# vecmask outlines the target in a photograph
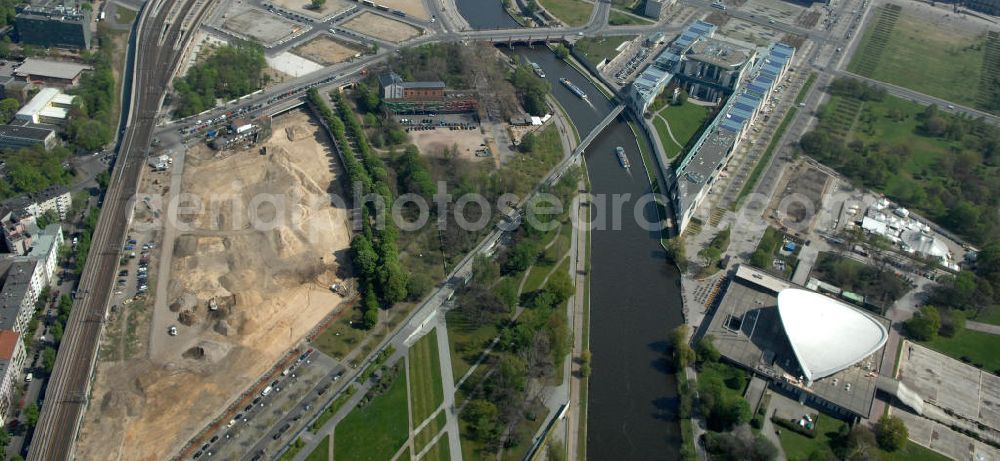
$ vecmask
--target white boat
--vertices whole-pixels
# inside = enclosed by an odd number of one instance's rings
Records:
[[[616,153],[618,157],[619,161],[623,167],[627,169],[630,168],[630,163],[625,153],[624,149],[619,145],[616,149]]]

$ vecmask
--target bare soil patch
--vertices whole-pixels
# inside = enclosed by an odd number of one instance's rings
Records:
[[[261,146],[220,156],[202,145],[187,152],[181,190],[202,197],[205,212],[184,216],[191,227],[179,233],[171,260],[172,274],[168,284],[170,315],[176,317],[181,334],[170,339],[169,350],[153,359],[144,354],[125,360],[99,362],[91,403],[86,414],[76,455],[77,459],[165,459],[250,386],[313,327],[340,304],[341,297],[328,289],[343,276],[340,265],[349,246],[347,210],[330,205],[329,191],[341,192],[341,171],[326,136],[313,119],[303,112],[294,112],[274,120],[272,137]],[[253,225],[250,216],[269,225]],[[276,198],[261,202],[266,193]],[[147,328],[140,336],[157,333]]]
[[[490,157],[478,157],[474,154],[485,147],[487,140],[479,129],[469,130],[450,130],[446,128],[439,128],[434,130],[414,131],[409,133],[411,142],[418,147],[424,155],[440,157],[444,156],[446,151],[454,150],[456,157],[471,160],[482,160]]]
[[[356,32],[395,43],[399,43],[411,39],[420,35],[422,30],[403,22],[370,12],[365,12],[344,23],[342,27]]]
[[[344,41],[335,39],[331,37],[323,35],[316,38],[294,49],[292,53],[307,59],[328,66],[343,62],[348,61],[362,54],[363,48],[359,45]]]

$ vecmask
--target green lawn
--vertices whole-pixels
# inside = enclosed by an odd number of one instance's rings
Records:
[[[325,436],[320,444],[306,457],[306,461],[329,461],[329,450],[330,438],[329,436]]]
[[[817,419],[817,429],[815,438],[809,438],[805,436],[786,429],[781,429],[779,436],[783,450],[789,461],[807,460],[813,452],[819,450],[829,449],[831,440],[835,438],[841,429],[846,423],[842,421],[821,413]]]
[[[683,152],[684,148],[705,124],[711,112],[710,108],[688,103],[680,105],[668,105],[658,112],[658,116],[653,119],[655,127],[668,159],[672,159]],[[669,123],[669,132],[666,124]],[[673,133],[673,139],[669,134]]]
[[[409,429],[407,411],[407,382],[405,373],[400,372],[387,391],[374,399],[365,407],[356,409],[337,425],[335,431],[334,458],[339,461],[380,461],[390,459],[407,440]]]
[[[594,5],[580,0],[539,0],[539,3],[550,13],[571,27],[575,27],[585,25],[589,19]]]
[[[912,442],[908,441],[906,445],[900,450],[891,453],[882,451],[878,452],[881,459],[885,461],[947,461],[951,458]]]
[[[316,432],[333,417],[336,413],[347,401],[353,394],[354,389],[353,385],[349,387],[346,392],[337,397],[323,412],[310,427],[311,432]]]
[[[996,325],[1000,325],[1000,307],[994,306],[983,311],[982,315],[979,315],[974,318],[970,319],[981,323],[986,323]]]
[[[1000,356],[995,352],[1000,350],[1000,336],[966,329],[961,331],[953,337],[949,338],[939,336],[933,340],[921,344],[956,359],[967,358],[972,364],[991,372],[1000,370]]]
[[[612,9],[609,14],[608,24],[613,26],[618,25],[649,25],[655,23],[648,19],[641,18],[635,15],[625,13],[616,9]]]
[[[830,451],[832,456],[831,442],[835,440],[839,430],[847,423],[824,414],[820,414],[817,420],[817,435],[812,439],[782,428],[779,436],[782,448],[788,460],[793,461],[808,460],[814,452],[825,451]],[[876,450],[877,456],[884,461],[943,461],[948,459],[947,457],[910,441],[902,449],[895,452],[887,452],[880,450]]]
[[[414,450],[417,454],[426,447],[433,439],[443,429],[446,424],[446,410],[438,413],[436,417],[432,420],[414,436]],[[446,435],[442,437],[446,440]]]
[[[119,24],[129,24],[134,21],[137,15],[136,11],[117,5],[115,7],[116,22]]]
[[[568,220],[562,223],[558,231],[550,231],[552,237],[547,237],[539,244],[543,247],[554,241],[551,246],[544,251],[543,257],[530,268],[521,293],[528,293],[542,288],[544,279],[554,268],[554,264],[560,261],[569,250],[571,245],[572,223]]]
[[[889,145],[904,146],[909,155],[901,157],[901,170],[887,178],[884,190],[889,196],[898,197],[913,179],[926,183],[932,182],[939,175],[938,164],[944,157],[953,156],[953,148],[961,148],[960,142],[920,135],[916,135],[920,123],[918,116],[925,110],[924,106],[893,96],[887,96],[883,102],[862,102],[860,111],[863,115],[855,120],[849,127],[847,139],[863,141],[867,144],[877,142]],[[848,103],[847,99],[837,96],[832,96],[828,105],[824,110],[824,117],[835,117],[834,113],[840,106]],[[898,117],[890,117],[891,113]]]
[[[357,310],[353,309],[346,313],[318,336],[314,343],[319,350],[337,359],[341,359],[358,345],[365,337],[366,331],[350,326],[351,320],[360,320],[360,314]]]
[[[953,28],[945,29],[902,12],[896,21],[888,40],[881,39],[875,31],[880,21],[872,21],[848,67],[850,71],[965,105],[974,106],[983,66],[985,36],[969,34]]]
[[[573,45],[575,52],[581,56],[591,64],[595,66],[605,59],[613,59],[618,53],[617,48],[623,43],[636,37],[632,35],[626,36],[594,37],[586,37],[579,40]]]
[[[416,342],[410,349],[408,354],[410,381],[410,389],[413,424],[417,426],[430,416],[443,402],[443,392],[436,330],[432,329],[429,333]]]
[[[476,361],[488,342],[494,338],[498,332],[495,324],[491,323],[481,326],[475,326],[466,321],[459,310],[455,309],[450,311],[446,314],[448,333],[451,351],[453,375],[456,382],[470,369],[472,364]]]
[[[421,460],[432,461],[450,461],[451,459],[450,446],[447,437],[443,435],[434,446],[425,453]]]

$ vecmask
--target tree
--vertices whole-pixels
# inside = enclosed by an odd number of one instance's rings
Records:
[[[516,280],[512,278],[504,278],[497,283],[493,290],[495,296],[503,305],[509,309],[513,309],[518,304],[518,284]]]
[[[365,235],[357,235],[351,243],[353,260],[355,266],[363,279],[369,279],[375,274],[376,266],[378,262],[378,256],[370,240]]]
[[[364,312],[362,321],[364,329],[370,329],[377,325],[378,321],[378,309],[368,309]]]
[[[321,10],[325,4],[327,0],[311,0],[311,5],[313,9],[317,10]]]
[[[698,340],[695,346],[695,351],[698,363],[713,362],[718,362],[721,356],[714,344],[714,338],[711,334],[707,334]]]
[[[425,273],[420,272],[410,274],[407,284],[407,300],[413,301],[417,301],[423,298],[433,287],[434,283],[430,276]]]
[[[42,356],[44,369],[47,374],[51,374],[56,360],[56,350],[51,347],[46,347],[43,351]]]
[[[518,150],[523,153],[529,153],[533,151],[537,142],[536,136],[532,133],[527,133],[522,137],[518,146]]]
[[[684,369],[689,364],[695,360],[695,353],[688,344],[688,327],[685,325],[681,325],[671,331],[668,340],[668,351],[670,358],[670,362],[677,371]]]
[[[532,242],[524,240],[514,246],[507,258],[505,268],[508,273],[513,272],[520,272],[525,270],[536,262],[539,254],[537,246]]]
[[[554,299],[554,305],[559,305],[563,303],[573,295],[575,291],[575,286],[567,273],[561,271],[551,274],[543,290],[553,295]]]
[[[555,56],[560,59],[565,59],[569,57],[570,51],[565,45],[561,44],[556,44],[554,51]]]
[[[36,402],[32,402],[26,406],[24,410],[25,423],[30,429],[36,426],[39,416],[39,408]]]
[[[876,425],[875,430],[875,436],[879,447],[886,451],[895,451],[901,449],[905,444],[908,438],[908,431],[903,421],[899,418],[895,416],[883,416]]]
[[[918,341],[929,341],[934,339],[941,326],[941,322],[940,315],[936,307],[929,305],[925,305],[909,320],[905,324],[905,330],[912,338]]]
[[[20,104],[17,99],[11,98],[6,98],[0,101],[0,116],[2,123],[7,123],[11,121],[16,113],[20,109]]]

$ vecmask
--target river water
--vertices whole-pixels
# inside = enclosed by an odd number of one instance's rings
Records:
[[[592,354],[592,371],[589,388],[587,457],[591,460],[677,460],[680,441],[676,413],[676,385],[665,360],[666,338],[670,330],[683,322],[679,274],[659,242],[659,232],[650,230],[639,222],[659,222],[652,202],[642,206],[638,199],[650,195],[651,187],[645,173],[637,142],[650,142],[644,135],[638,139],[626,123],[616,119],[589,146],[585,154],[593,195],[609,197],[603,207],[595,200],[595,215],[600,215],[599,206],[607,211],[605,220],[595,219],[597,228],[591,236],[590,347]],[[552,87],[552,93],[569,115],[583,138],[610,112],[613,105],[580,73],[554,56],[546,47],[516,49],[516,54],[540,65]],[[590,103],[575,96],[558,81],[560,77],[568,78],[588,94]],[[622,197],[620,226],[613,225],[612,196]],[[623,147],[631,164],[630,171],[621,166],[614,151],[617,146]]]
[[[473,29],[516,28],[520,26],[504,9],[500,0],[455,0],[456,5],[459,12],[466,20]]]

